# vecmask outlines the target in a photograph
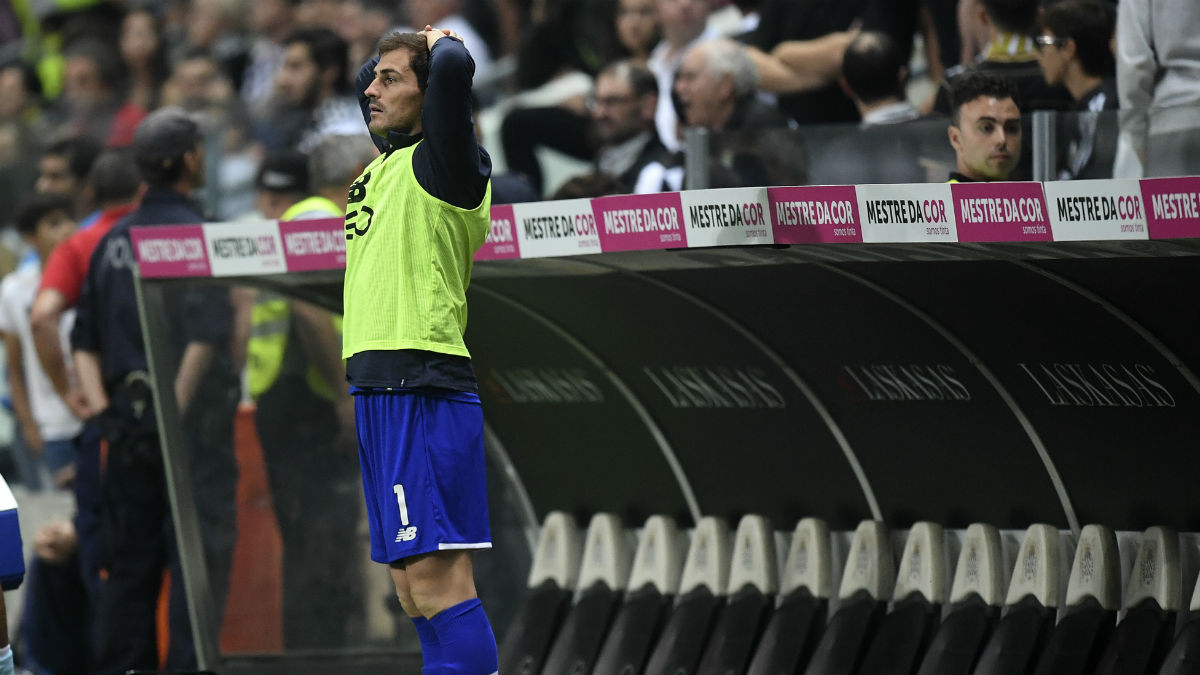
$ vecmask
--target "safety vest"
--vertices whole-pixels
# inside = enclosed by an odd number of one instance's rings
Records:
[[[258,294],[251,316],[251,333],[247,347],[247,382],[251,398],[256,399],[271,388],[282,374],[303,372],[310,391],[329,401],[336,401],[336,395],[316,366],[309,362],[299,350],[288,350],[291,328],[291,301],[282,295],[263,291]],[[327,213],[332,217],[342,216],[338,206],[326,198],[313,196],[298,202],[285,211],[280,220],[292,220],[302,214],[313,212]],[[332,322],[340,335],[342,328],[342,316],[334,316]]]

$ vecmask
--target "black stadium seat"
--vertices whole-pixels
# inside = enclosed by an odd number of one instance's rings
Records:
[[[574,520],[570,515],[560,512],[551,512],[546,518],[542,527],[529,578],[527,595],[508,629],[500,649],[500,670],[507,675],[532,675],[541,672],[543,661],[572,598],[576,585],[581,559],[581,545],[579,532]]]
[[[1175,629],[1177,613],[1181,604],[1182,584],[1178,534],[1170,528],[1154,527],[1145,531],[1126,586],[1125,597],[1126,612],[1098,662],[1096,672],[1102,675],[1119,675],[1125,673],[1150,673],[1158,670],[1169,648]]]
[[[894,603],[890,612],[882,619],[859,668],[858,673],[907,675],[915,670],[939,625],[942,607],[946,600],[948,581],[945,535],[942,527],[936,523],[920,522],[914,524],[908,535],[902,556],[893,594]]]
[[[1000,617],[1000,609],[1003,602],[1003,555],[999,531],[993,526],[977,523],[971,525],[965,532],[953,579],[948,610],[917,671],[921,675],[950,675],[972,671],[983,647]]]
[[[886,599],[891,596],[895,579],[895,560],[886,525],[877,521],[863,521],[856,529],[848,555],[839,593],[840,605],[832,617],[805,671],[812,675],[855,673],[865,649],[872,639],[876,628],[886,609]]]
[[[1158,672],[1162,675],[1176,675],[1195,674],[1200,675],[1200,582],[1198,582],[1190,600],[1188,616]]]
[[[1104,648],[1115,629],[1116,617],[1121,601],[1120,556],[1115,533],[1109,528],[1097,525],[1087,525],[1081,532],[1075,555],[1067,590],[1065,611],[1046,644],[1034,669],[1035,674],[1092,673]]]
[[[725,599],[724,594],[728,584],[731,548],[729,529],[723,520],[713,517],[704,517],[697,525],[686,560],[678,599],[659,639],[650,656],[644,675],[675,675],[695,672],[713,624]]]
[[[1029,672],[1039,655],[1042,645],[1053,628],[1061,587],[1061,567],[1059,533],[1052,525],[1034,524],[1026,531],[1014,568],[1007,595],[1005,614],[988,641],[973,672],[979,675],[1016,675]]]
[[[762,516],[746,515],[741,520],[735,535],[728,590],[728,598],[711,633],[697,671],[698,675],[744,675],[762,630],[774,607],[778,585],[778,561],[775,550],[774,532],[769,521]]]
[[[633,675],[641,673],[651,650],[662,628],[673,601],[678,592],[687,544],[685,535],[679,531],[673,519],[659,515],[650,517],[643,527],[628,586],[630,590],[619,609],[592,670],[598,675]]]
[[[587,532],[578,583],[579,592],[552,644],[542,669],[543,673],[556,675],[590,673],[613,616],[628,582],[632,559],[632,546],[619,518],[612,514],[601,513],[593,516]]]
[[[748,669],[748,675],[791,675],[801,671],[808,661],[823,631],[833,584],[832,560],[829,531],[824,521],[812,517],[800,521],[794,532],[784,570],[780,593],[782,597],[771,617]]]

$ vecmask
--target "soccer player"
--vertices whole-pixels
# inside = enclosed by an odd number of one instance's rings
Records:
[[[347,258],[344,292],[343,354],[356,407],[356,422],[373,560],[389,565],[402,607],[414,623],[423,649],[424,673],[489,675],[498,671],[495,637],[475,592],[471,551],[491,547],[485,486],[482,417],[475,376],[463,338],[467,316],[465,291],[469,282],[474,252],[482,245],[489,227],[491,162],[474,136],[470,96],[474,62],[456,32],[427,28],[419,33],[396,33],[382,40],[378,57],[360,70],[357,89],[369,130],[387,145],[350,188],[345,223]]]
[[[1000,181],[1007,180],[1015,169],[1021,153],[1022,130],[1020,110],[1016,101],[1018,95],[1015,86],[1004,78],[979,72],[969,72],[955,79],[951,93],[952,104],[951,123],[948,129],[949,140],[956,153],[957,161],[956,171],[950,173],[950,182]]]

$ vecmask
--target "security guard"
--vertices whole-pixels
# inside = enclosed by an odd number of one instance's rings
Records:
[[[170,640],[166,667],[171,670],[195,669],[195,657],[158,439],[153,396],[135,296],[130,227],[203,222],[203,216],[187,195],[204,182],[204,150],[198,124],[180,109],[165,108],[146,117],[133,136],[133,156],[148,187],[140,207],[122,219],[103,238],[92,255],[71,338],[80,383],[110,448],[101,485],[102,542],[107,576],[99,592],[92,639],[94,672],[120,674],[132,669],[155,670],[158,666],[155,614],[164,569],[171,569]],[[233,418],[239,393],[229,354],[233,315],[228,291],[213,286],[184,285],[167,288],[165,304],[168,339],[160,347],[177,370],[173,379],[200,524],[215,620],[222,618],[236,534],[236,464],[233,452]],[[203,628],[216,633],[217,625]]]
[[[362,609],[361,575],[348,572],[347,556],[359,551],[356,540],[360,493],[353,402],[344,383],[344,368],[341,358],[341,318],[319,308],[265,291],[258,291],[252,305],[247,350],[247,378],[249,393],[256,403],[255,420],[272,493],[272,500],[283,543],[282,575],[284,645],[289,648],[347,647],[352,617]],[[267,157],[259,172],[257,203],[262,215],[274,219],[342,218],[343,208],[324,196],[310,195],[308,161],[303,153],[285,151]]]

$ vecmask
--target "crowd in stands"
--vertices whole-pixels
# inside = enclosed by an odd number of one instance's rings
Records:
[[[0,271],[11,272],[0,287],[0,329],[8,354],[9,404],[18,430],[0,468],[9,482],[31,489],[74,487],[81,501],[75,526],[39,533],[39,550],[54,560],[101,517],[85,509],[97,459],[71,453],[84,421],[95,416],[74,384],[63,335],[84,284],[91,252],[109,229],[141,204],[148,188],[137,133],[158,109],[178,110],[198,120],[204,139],[201,153],[188,154],[187,176],[208,220],[287,217],[293,206],[319,196],[329,216],[344,208],[348,186],[387,142],[368,135],[357,78],[384,35],[433,25],[461,34],[475,61],[476,128],[493,161],[493,204],[706,187],[1031,178],[1029,113],[1043,109],[1062,113],[1054,174],[1059,179],[1194,173],[1200,152],[1200,4],[1193,0],[327,0],[49,0],[0,2]],[[332,418],[344,413],[344,396],[313,403]],[[246,315],[264,298],[234,298],[230,315]],[[280,308],[317,326],[326,320],[301,306]],[[98,562],[85,560],[84,584],[98,583]],[[234,344],[231,364],[242,368],[247,354]],[[708,148],[704,163],[687,160],[696,147]],[[954,160],[922,162],[951,152]]]

